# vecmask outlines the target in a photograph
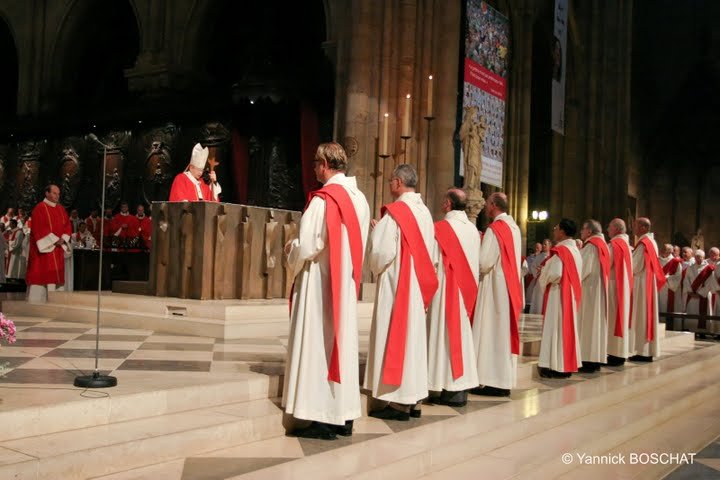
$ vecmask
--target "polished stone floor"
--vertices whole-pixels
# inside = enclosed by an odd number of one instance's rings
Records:
[[[205,448],[205,453],[184,455],[178,451],[178,458],[97,478],[120,480],[135,479],[182,479],[219,480],[227,478],[305,478],[305,471],[317,471],[319,477],[333,478],[334,461],[355,462],[369,454],[374,460],[388,455],[388,448],[398,436],[398,444],[409,445],[427,438],[467,427],[456,421],[465,418],[473,424],[506,418],[510,406],[524,418],[533,417],[555,398],[561,404],[571,404],[582,395],[583,389],[609,388],[636,369],[662,368],[663,363],[692,352],[718,346],[714,341],[697,341],[690,345],[666,348],[662,358],[651,366],[630,362],[624,367],[605,368],[597,374],[578,374],[566,380],[524,377],[509,399],[471,396],[466,407],[454,408],[429,404],[423,406],[423,417],[406,422],[383,421],[365,416],[356,421],[354,436],[331,441],[309,440],[275,434],[270,438],[227,448]],[[118,388],[108,390],[108,395],[166,387],[185,386],[262,375],[270,376],[276,383],[283,370],[287,336],[231,340],[202,337],[171,335],[138,329],[102,328],[100,340],[100,370],[116,376],[120,382]],[[14,317],[18,330],[18,343],[0,348],[0,413],[33,405],[44,405],[73,398],[82,391],[71,387],[75,375],[89,374],[94,367],[95,331],[86,324],[35,317]],[[720,478],[720,445],[716,440],[698,454],[695,464],[678,468],[667,477],[675,480],[688,478]],[[477,478],[511,478],[521,470],[502,456],[498,458],[488,456],[479,474],[477,464],[457,465],[454,478],[465,478],[472,470],[478,474]],[[270,393],[272,404],[268,407],[280,413],[279,400]],[[367,348],[367,332],[360,332],[361,352]],[[447,478],[442,470],[431,478]],[[597,478],[635,478],[622,475]],[[539,439],[534,448],[543,449]],[[360,453],[352,449],[364,445]],[[617,382],[609,381],[617,375]],[[646,378],[644,372],[637,378]]]

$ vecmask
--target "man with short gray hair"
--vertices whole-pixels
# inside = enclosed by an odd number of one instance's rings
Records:
[[[633,297],[632,316],[630,332],[630,351],[635,353],[630,360],[648,362],[660,354],[658,297],[658,292],[664,285],[666,280],[658,259],[658,248],[651,230],[651,221],[645,217],[640,217],[635,220],[634,231],[639,238],[632,255],[633,271]]]
[[[508,204],[505,194],[497,192],[489,196],[485,206],[485,212],[492,220],[482,240],[479,259],[480,287],[473,324],[473,342],[476,350],[478,379],[480,386],[470,391],[474,394],[488,396],[507,397],[517,384],[517,362],[520,355],[520,346],[518,322],[524,306],[524,293],[521,281],[521,232],[514,220],[507,212]]]
[[[408,421],[410,416],[420,416],[420,410],[413,407],[428,396],[427,334],[426,311],[438,287],[438,281],[431,254],[434,247],[434,225],[432,217],[420,194],[415,192],[417,173],[412,165],[402,164],[395,168],[389,180],[390,192],[395,201],[382,208],[382,220],[373,220],[367,266],[376,277],[377,287],[365,375],[364,386],[378,402],[368,408],[370,416],[386,420]]]
[[[629,329],[631,310],[631,296],[633,281],[632,258],[625,222],[619,218],[615,218],[609,224],[607,229],[610,240],[610,263],[611,267],[609,276],[608,307],[608,321],[609,325],[608,338],[608,352],[607,363],[611,366],[622,366],[630,355]]]
[[[602,229],[599,222],[591,219],[585,221],[581,230],[581,238],[583,242],[583,247],[580,252],[583,266],[581,274],[582,292],[578,320],[578,331],[580,338],[580,349],[583,366],[578,371],[585,373],[593,373],[600,370],[600,366],[606,362],[607,354],[608,319],[608,287],[610,267],[610,253],[602,233]]]
[[[663,268],[663,273],[666,279],[666,283],[659,293],[659,309],[661,313],[666,312],[671,312],[682,311],[680,308],[682,303],[681,294],[680,296],[683,268],[682,270],[681,259],[673,256],[673,246],[670,244],[665,244],[659,257],[660,264]],[[674,319],[666,317],[666,325],[670,326],[674,324]]]
[[[467,390],[478,385],[472,330],[472,319],[478,292],[480,236],[474,223],[470,222],[465,211],[467,202],[465,192],[457,187],[447,190],[441,209],[445,214],[444,219],[435,223],[435,245],[433,260],[437,268],[439,287],[430,306],[428,314],[428,370],[429,390],[439,392],[441,396],[432,398],[433,403],[457,407],[465,406],[467,402]]]
[[[706,314],[710,313],[709,299],[713,285],[712,276],[714,275],[716,266],[712,263],[705,259],[705,252],[699,249],[695,251],[695,264],[688,267],[683,284],[684,300],[686,313],[696,315],[702,313]],[[685,327],[691,330],[695,330],[698,325],[698,319],[685,319]]]

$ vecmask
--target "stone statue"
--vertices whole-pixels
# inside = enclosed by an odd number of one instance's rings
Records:
[[[222,205],[215,218],[215,229],[216,231],[213,264],[214,262],[213,274],[213,299],[224,299],[225,267],[225,256],[224,245],[225,243],[227,216]]]
[[[164,200],[168,198],[172,181],[174,177],[174,172],[172,164],[172,152],[179,129],[171,122],[162,127],[154,129],[145,136],[143,142],[150,145],[145,148],[146,158],[142,176],[142,189],[145,203]]]
[[[696,235],[692,237],[691,244],[691,248],[694,250],[704,250],[704,235],[702,234],[702,230],[698,227]]]
[[[463,188],[468,191],[475,190],[480,188],[480,178],[482,166],[482,153],[487,127],[484,117],[480,116],[478,121],[475,118],[479,109],[475,106],[470,106],[465,108],[465,116],[459,134],[462,146],[464,161],[464,183]]]
[[[193,213],[188,208],[182,215],[180,222],[181,226],[180,233],[181,268],[180,279],[180,298],[189,298],[191,294],[192,286],[193,240]]]
[[[243,211],[241,215],[241,220],[238,226],[239,231],[238,238],[239,249],[238,262],[239,281],[237,283],[238,287],[237,298],[250,298],[245,293],[248,287],[250,281],[251,261],[251,252],[253,232],[252,225],[249,212],[247,207],[243,207]]]

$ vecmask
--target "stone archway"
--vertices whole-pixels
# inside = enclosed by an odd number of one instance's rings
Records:
[[[328,34],[327,1],[291,2],[284,4],[280,12],[275,4],[256,0],[244,2],[220,0],[207,5],[197,4],[191,16],[181,57],[182,64],[193,69],[200,82],[192,100],[199,105],[216,105],[229,128],[244,147],[246,161],[233,159],[241,164],[233,175],[238,181],[237,190],[248,204],[288,208],[302,208],[305,199],[302,159],[306,157],[308,144],[315,148],[318,141],[332,138],[335,96],[335,70],[326,52]],[[231,146],[222,146],[217,151],[228,159]],[[249,179],[245,190],[243,175]],[[203,28],[204,25],[213,25],[212,29]]]
[[[12,32],[10,26],[4,18],[0,14],[0,57],[3,61],[3,73],[0,77],[0,119],[11,119],[15,117],[17,112],[18,92],[18,81],[19,71],[17,50],[15,40]]]
[[[59,114],[66,110],[79,113],[99,112],[114,105],[122,105],[129,96],[124,70],[133,66],[140,51],[141,41],[141,30],[134,3],[130,0],[110,0],[99,3],[92,0],[76,0],[70,6],[61,24],[47,63],[49,75],[48,87],[43,104],[44,110]]]

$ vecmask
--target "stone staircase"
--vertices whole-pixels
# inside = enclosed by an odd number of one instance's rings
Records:
[[[687,352],[654,362],[538,394],[532,401],[513,401],[445,420],[251,472],[247,478],[417,478],[421,477],[448,478],[453,474],[485,471],[491,466],[512,474],[483,478],[546,478],[588,476],[593,472],[580,465],[565,465],[560,462],[561,453],[594,453],[634,448],[640,438],[652,439],[662,434],[670,442],[677,440],[677,451],[687,450],[690,433],[698,446],[716,436],[720,426],[707,408],[720,392],[720,375],[714,367],[720,358],[720,345],[693,350],[693,335],[670,332],[663,338],[663,348],[669,351],[681,349]],[[279,378],[247,373],[237,380],[143,392],[87,392],[99,397],[0,413],[0,421],[6,427],[0,431],[0,478],[35,479],[125,478],[123,473],[138,472],[134,478],[181,478],[145,473],[149,465],[161,472],[164,464],[188,457],[242,445],[252,446],[260,440],[283,437],[282,414],[277,402]],[[534,361],[530,360],[519,365],[524,378],[533,378]],[[657,466],[646,470],[657,475]]]

